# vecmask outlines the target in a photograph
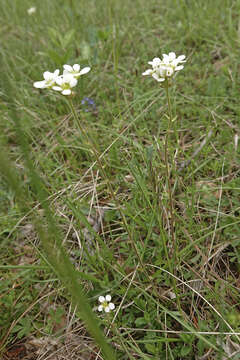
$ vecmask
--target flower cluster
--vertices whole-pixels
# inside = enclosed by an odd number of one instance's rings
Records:
[[[148,62],[152,67],[152,69],[149,69],[145,71],[142,75],[147,76],[145,75],[150,75],[156,80],[159,82],[164,82],[167,78],[171,78],[174,74],[177,71],[182,70],[184,66],[178,64],[181,64],[185,62],[185,55],[181,55],[177,57],[175,53],[174,52],[170,52],[167,56],[167,54],[163,54],[163,59],[158,58],[154,58],[152,61]]]
[[[72,93],[72,88],[76,86],[78,81],[78,78],[82,75],[86,74],[90,71],[90,67],[86,67],[80,70],[80,66],[81,65],[77,64],[72,65],[74,66],[66,65],[63,66],[64,70],[62,75],[59,75],[59,69],[56,70],[52,73],[48,71],[44,72],[43,75],[44,80],[40,81],[34,82],[34,87],[42,89],[46,88],[61,92],[64,95],[71,95]]]
[[[98,299],[101,304],[98,307],[98,311],[100,311],[100,312],[104,310],[107,313],[111,312],[110,311],[115,309],[115,305],[111,302],[111,297],[110,295],[106,295],[106,297],[102,296],[101,295]]]

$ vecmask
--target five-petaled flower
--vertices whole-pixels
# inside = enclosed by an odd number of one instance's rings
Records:
[[[107,313],[111,312],[110,311],[115,309],[115,305],[111,302],[111,297],[110,295],[106,295],[106,297],[102,296],[101,295],[98,299],[101,304],[98,307],[98,311],[100,311],[100,312],[104,310]]]
[[[66,64],[62,67],[64,68],[63,75],[70,74],[73,76],[77,79],[82,75],[83,75],[89,72],[90,71],[90,67],[86,67],[80,70],[80,66],[79,64],[75,64],[72,66]]]
[[[56,80],[56,85],[55,85],[51,88],[54,90],[59,91],[64,95],[71,95],[72,91],[72,88],[76,86],[77,84],[77,79],[76,79],[70,74],[64,74],[66,75],[59,76]]]
[[[185,55],[181,55],[177,57],[175,53],[174,52],[170,52],[167,56],[167,54],[163,54],[163,59],[158,58],[154,58],[152,61],[148,62],[152,67],[152,69],[147,69],[142,75],[147,76],[145,75],[150,75],[156,80],[159,82],[164,82],[167,78],[171,78],[174,74],[177,71],[182,70],[184,66],[178,64],[181,64],[185,62]]]
[[[52,73],[48,71],[44,72],[43,75],[44,80],[42,81],[38,81],[33,83],[34,87],[42,89],[47,88],[52,88],[55,83],[57,78],[58,78],[59,74],[59,68]]]

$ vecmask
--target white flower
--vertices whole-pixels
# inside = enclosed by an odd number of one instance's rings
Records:
[[[151,66],[152,64],[153,69],[154,68],[162,64],[162,62],[160,58],[154,58],[153,61],[148,62]]]
[[[74,76],[77,80],[81,75],[83,75],[89,72],[90,71],[90,67],[86,67],[81,70],[80,71],[80,66],[79,64],[75,64],[72,66],[66,64],[62,67],[64,68],[63,75],[70,74]]]
[[[180,63],[186,62],[185,57],[185,55],[181,55],[178,57],[175,56],[177,55],[173,52],[170,52],[169,55],[163,54],[163,62],[164,64],[172,67],[174,71],[178,71],[182,69],[183,69],[184,66],[182,65],[178,66],[179,62]]]
[[[44,80],[42,81],[34,82],[33,86],[37,88],[43,89],[44,88],[52,88],[55,83],[57,78],[58,78],[59,72],[58,68],[57,70],[56,70],[52,73],[48,71],[44,72],[43,74]]]
[[[104,310],[107,313],[111,312],[110,311],[115,309],[115,305],[111,302],[109,301],[111,301],[111,297],[110,295],[106,295],[106,297],[102,296],[101,295],[98,299],[101,304],[101,305],[98,306],[98,311],[100,311],[100,312]]]
[[[163,54],[163,59],[158,58],[154,58],[152,61],[148,62],[152,67],[152,69],[149,69],[142,73],[143,76],[151,75],[153,78],[159,82],[164,82],[167,78],[171,78],[174,74],[174,72],[181,70],[184,66],[178,64],[185,62],[185,55],[180,55],[178,58],[174,52],[170,52],[169,55]]]
[[[36,11],[36,7],[32,7],[27,10],[29,16],[30,15],[31,15],[35,13]]]
[[[56,80],[56,85],[53,86],[52,89],[58,91],[59,91],[64,95],[71,95],[72,91],[72,88],[76,86],[77,84],[77,80],[73,75],[69,74],[65,74],[61,76],[59,76]]]

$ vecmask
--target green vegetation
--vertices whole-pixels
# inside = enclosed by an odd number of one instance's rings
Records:
[[[75,0],[6,0],[0,3],[1,54],[0,97],[0,215],[0,352],[6,356],[17,343],[28,344],[30,339],[55,339],[60,349],[66,347],[65,338],[77,336],[86,346],[74,346],[72,358],[81,359],[87,351],[89,359],[202,359],[238,359],[240,350],[239,250],[240,246],[239,193],[240,189],[239,126],[239,96],[240,2],[236,0],[168,0],[164,1],[100,0],[85,1]],[[174,121],[168,140],[170,178],[166,178],[164,147],[168,125],[168,108],[165,90],[153,78],[141,76],[151,60],[171,51],[187,57],[184,69],[179,72],[169,90]],[[41,80],[44,71],[62,70],[63,64],[91,66],[91,71],[80,78],[72,99],[74,115],[67,97],[50,90],[33,88],[33,82]],[[98,297],[110,294],[116,309],[108,314],[98,312]],[[169,195],[169,185],[173,194],[174,233],[175,243],[172,247]],[[29,15],[27,9],[36,5],[36,12]],[[55,352],[47,342],[44,351]],[[78,131],[77,117],[84,132]]]

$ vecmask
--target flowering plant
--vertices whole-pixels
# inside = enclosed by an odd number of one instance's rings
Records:
[[[176,261],[176,239],[174,230],[175,224],[173,193],[170,180],[171,176],[171,169],[174,168],[174,159],[170,151],[168,145],[170,133],[172,128],[173,118],[171,102],[169,92],[169,87],[171,84],[169,80],[173,77],[175,72],[181,71],[184,67],[182,63],[186,62],[185,55],[181,55],[177,57],[173,51],[168,54],[163,54],[162,59],[158,58],[154,58],[152,61],[148,62],[152,67],[152,69],[148,69],[141,75],[150,75],[157,81],[161,83],[165,90],[166,94],[168,110],[168,126],[165,137],[164,146],[164,156],[165,168],[167,183],[167,187],[169,198],[169,210],[170,226],[171,246],[173,250],[173,255]],[[176,138],[178,144],[178,137],[177,132],[175,129]],[[171,155],[171,161],[168,160]],[[175,282],[174,287],[175,289]]]
[[[176,72],[180,70],[185,66],[181,65],[187,60],[185,60],[185,55],[181,55],[177,57],[175,53],[174,52],[170,52],[167,56],[167,54],[163,54],[163,59],[158,58],[154,58],[152,61],[148,62],[152,67],[152,69],[148,69],[143,73],[142,74],[143,76],[150,75],[156,80],[159,82],[164,82],[167,78],[171,78],[174,74]]]

